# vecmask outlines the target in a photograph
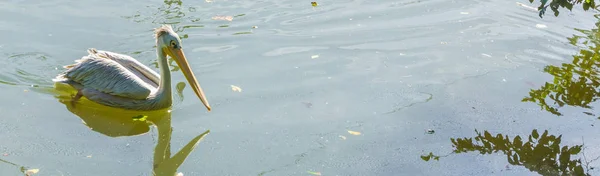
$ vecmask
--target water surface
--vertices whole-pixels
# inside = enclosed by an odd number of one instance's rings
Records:
[[[459,150],[479,151],[472,147],[485,144],[453,145],[452,140],[477,137],[479,131],[485,140],[494,140],[485,134],[525,138],[535,130],[542,135],[547,129],[548,135],[561,136],[560,147],[585,146],[571,158],[580,158],[585,172],[595,176],[597,164],[593,159],[600,156],[597,117],[582,113],[581,109],[566,106],[560,109],[562,116],[544,110],[535,102],[522,102],[532,89],[538,89],[555,78],[543,70],[547,66],[573,62],[573,56],[589,45],[570,40],[574,35],[586,37],[585,32],[596,28],[593,12],[584,12],[578,8],[555,17],[538,18],[537,12],[518,5],[513,1],[489,0],[444,1],[440,0],[411,0],[391,1],[345,0],[323,1],[315,8],[307,1],[159,1],[154,2],[98,0],[75,2],[61,0],[31,1],[0,1],[0,36],[5,42],[0,43],[0,90],[0,114],[0,130],[0,160],[0,175],[22,175],[20,167],[41,169],[38,175],[151,175],[157,155],[154,147],[168,144],[158,138],[161,127],[172,126],[169,151],[175,153],[207,129],[211,131],[176,171],[187,175],[310,175],[310,171],[328,175],[521,175],[544,174],[526,164],[511,162],[502,151],[490,155],[478,152],[452,152]],[[186,54],[214,110],[207,112],[188,86],[182,74],[174,66],[172,76],[179,90],[171,113],[152,116],[170,117],[169,124],[156,127],[113,118],[113,122],[94,128],[90,121],[105,122],[92,117],[105,111],[77,111],[60,101],[69,95],[56,96],[51,80],[62,68],[85,55],[88,47],[128,54],[148,65],[157,65],[152,28],[171,23],[182,38]],[[91,120],[75,112],[91,113]],[[231,84],[242,88],[241,92],[232,91]],[[425,161],[430,154],[442,157]],[[231,16],[231,20],[212,19]],[[348,130],[362,133],[358,135],[349,134]]]

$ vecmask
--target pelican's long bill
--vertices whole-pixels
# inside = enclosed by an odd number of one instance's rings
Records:
[[[202,89],[199,84],[195,76],[190,67],[184,54],[182,49],[181,48],[175,49],[168,47],[166,47],[167,52],[165,52],[171,56],[176,62],[179,66],[184,75],[195,93],[197,95],[208,110],[209,111],[211,111],[211,108],[204,94]]]

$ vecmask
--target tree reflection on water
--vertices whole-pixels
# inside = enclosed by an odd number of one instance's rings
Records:
[[[536,172],[542,175],[590,175],[586,172],[590,169],[586,164],[585,171],[581,159],[572,158],[582,151],[584,145],[566,146],[560,146],[562,135],[557,136],[553,135],[549,135],[547,130],[540,135],[537,130],[533,130],[529,136],[525,137],[517,136],[511,139],[508,135],[496,134],[495,136],[486,131],[482,133],[476,130],[477,136],[473,138],[450,138],[454,149],[451,154],[471,152],[477,151],[481,154],[490,154],[500,152],[506,155],[509,164],[514,165],[523,166],[531,171]],[[425,161],[438,160],[442,157],[429,152],[429,155],[424,155],[420,157]],[[586,159],[582,152],[583,159]]]
[[[600,96],[598,89],[600,85],[600,78],[599,74],[600,68],[600,29],[600,22],[596,22],[596,28],[591,30],[575,29],[585,35],[582,36],[575,35],[572,37],[568,38],[571,44],[577,46],[580,44],[584,45],[578,54],[574,55],[571,63],[564,63],[559,66],[548,65],[544,68],[544,72],[548,73],[554,77],[553,82],[546,82],[543,86],[538,89],[533,89],[529,92],[529,96],[524,98],[522,102],[532,102],[536,103],[543,109],[556,115],[563,115],[557,109],[566,105],[584,108],[592,110],[590,104],[598,100]],[[596,116],[591,112],[583,112],[586,114]],[[552,106],[547,102],[547,98],[552,101]],[[600,20],[599,14],[594,17]]]
[[[564,63],[559,66],[549,65],[544,68],[544,72],[548,73],[554,77],[553,82],[546,82],[543,86],[538,89],[532,89],[529,93],[528,97],[523,98],[522,102],[532,102],[536,103],[543,109],[556,115],[563,115],[557,109],[566,105],[580,107],[588,109],[592,109],[591,103],[596,102],[600,96],[598,89],[600,85],[599,67],[600,65],[600,31],[598,30],[600,23],[599,21],[593,30],[574,29],[585,35],[582,36],[575,35],[572,37],[568,38],[571,44],[577,46],[580,44],[584,45],[577,55],[573,55],[573,61],[570,63]],[[558,107],[549,105],[547,99],[551,100],[553,105],[557,105]],[[586,114],[595,116],[593,112],[583,112]],[[598,19],[598,15],[594,16]]]
[[[513,138],[502,134],[493,135],[487,131],[481,132],[476,130],[477,136],[473,138],[451,138],[453,149],[452,154],[475,152],[482,154],[503,153],[506,157],[509,164],[513,165],[522,166],[541,175],[591,175],[587,172],[594,169],[588,165],[600,158],[586,158],[583,145],[567,146],[561,144],[562,135],[549,135],[546,129],[541,135],[535,128],[530,135],[523,137],[517,135]],[[580,107],[592,111],[592,104],[598,100],[600,96],[598,89],[600,85],[600,15],[593,15],[598,20],[593,30],[575,29],[583,35],[574,35],[568,39],[571,44],[580,48],[579,52],[575,55],[570,63],[564,63],[559,66],[550,65],[545,67],[544,71],[554,77],[552,81],[546,83],[538,89],[532,89],[527,97],[523,98],[521,102],[530,102],[537,103],[542,109],[559,116],[563,115],[558,108],[566,106]],[[554,0],[546,6],[545,1],[540,7],[542,15],[546,7],[550,6],[557,16],[557,8],[568,6],[563,4],[564,0]],[[449,155],[442,156],[435,155],[431,152],[427,155],[422,155],[421,159],[427,161],[438,160]],[[584,112],[585,114],[595,116],[594,112]]]

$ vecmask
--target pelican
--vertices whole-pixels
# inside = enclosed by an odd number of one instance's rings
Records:
[[[106,51],[97,50],[93,48],[88,49],[89,54],[76,61],[75,64],[64,66],[65,70],[52,80],[56,83],[60,83],[67,84],[77,90],[77,94],[72,97],[72,103],[83,97],[100,104],[112,107],[133,110],[149,111],[167,108],[172,105],[172,100],[171,77],[167,59],[167,55],[175,60],[195,93],[209,112],[211,108],[185,57],[179,36],[175,33],[170,25],[164,25],[154,30],[154,36],[156,40],[156,53],[158,57],[158,63],[160,75],[135,59],[127,55]]]

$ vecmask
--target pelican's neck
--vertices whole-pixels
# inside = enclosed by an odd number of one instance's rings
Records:
[[[170,104],[172,100],[171,87],[171,76],[169,67],[166,55],[163,50],[159,47],[157,47],[158,62],[158,66],[160,71],[160,84],[158,85],[157,98],[162,102]]]

